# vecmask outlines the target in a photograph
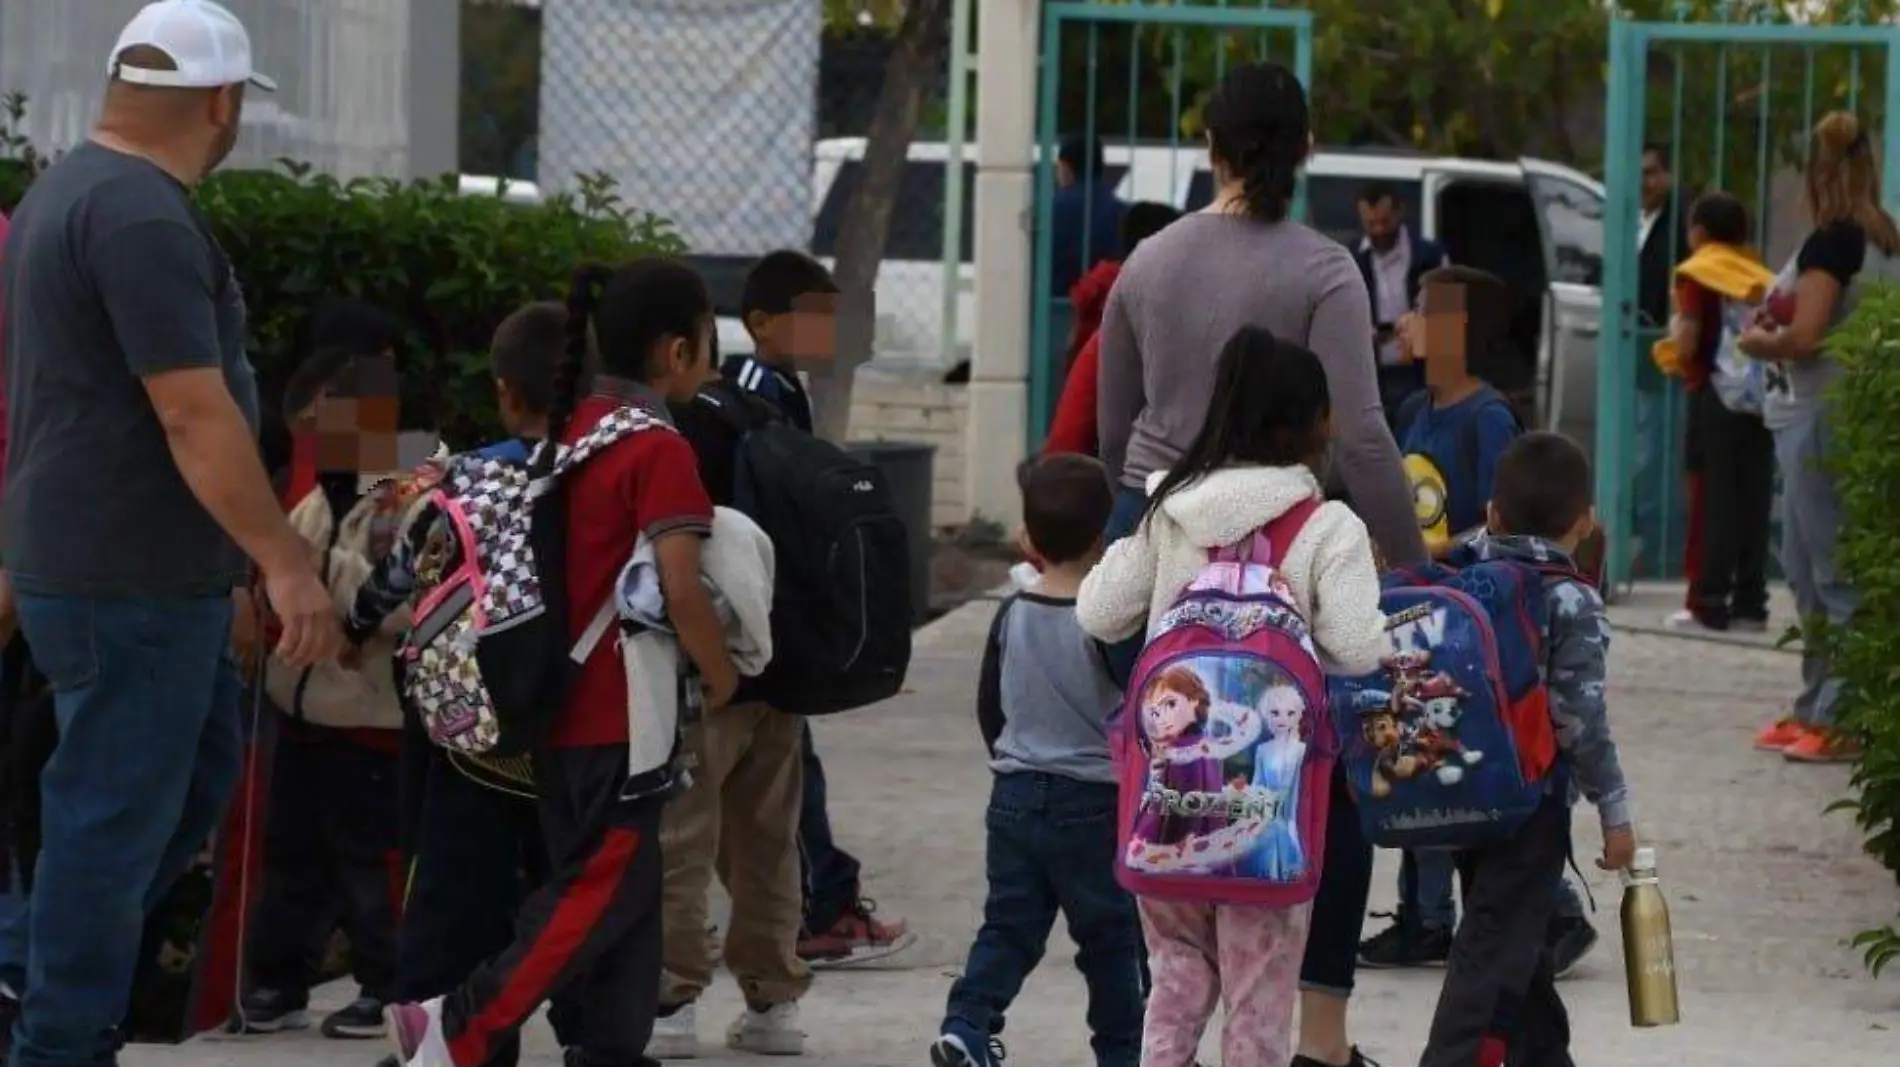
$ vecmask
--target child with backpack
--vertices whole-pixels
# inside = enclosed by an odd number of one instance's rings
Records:
[[[844,602],[857,584],[829,584],[821,568],[797,562],[836,539],[834,533],[784,536],[803,522],[777,523],[766,512],[807,510],[834,524],[848,519],[866,505],[838,498],[837,485],[884,484],[876,469],[856,462],[849,478],[821,479],[816,475],[844,468],[836,449],[812,437],[814,413],[799,371],[827,365],[835,356],[838,285],[821,263],[796,250],[777,250],[762,257],[747,273],[741,311],[756,354],[726,359],[720,381],[695,404],[699,414],[725,422],[725,431],[753,438],[755,430],[776,422],[804,434],[804,440],[775,430],[777,442],[742,479],[735,449],[701,449],[702,471],[708,486],[735,486],[732,504],[759,522],[780,546],[795,542],[801,549],[779,559],[780,601]],[[853,554],[882,579],[864,582],[866,598],[828,620],[800,620],[794,612],[774,612],[775,655],[764,679],[747,689],[782,711],[821,715],[894,695],[909,661],[911,619],[907,571],[908,547],[882,488],[864,498],[877,522],[864,528],[870,536]],[[796,954],[815,969],[861,963],[898,953],[917,939],[902,920],[881,921],[862,892],[860,861],[837,844],[830,826],[825,772],[807,727],[801,737],[802,776],[798,846],[802,865],[803,923]],[[862,651],[853,648],[848,672],[834,666],[841,650],[829,646],[861,631],[873,639]],[[798,497],[823,492],[825,503],[809,510]],[[813,588],[803,575],[816,575],[821,588]]]
[[[514,918],[525,896],[546,877],[548,859],[539,826],[530,760],[492,761],[451,752],[431,743],[416,716],[410,715],[404,733],[404,832],[408,855],[404,916],[399,932],[394,996],[400,1001],[421,1001],[450,991],[480,964],[512,942]],[[535,446],[546,437],[556,367],[565,359],[567,310],[561,302],[545,301],[521,306],[498,325],[489,349],[503,438],[477,451],[479,455],[526,465]],[[344,627],[349,643],[359,647],[375,628],[364,620],[391,615],[415,593],[413,573],[392,577],[387,566],[364,585]],[[503,1037],[488,1061],[489,1067],[514,1067],[519,1058],[519,1040]],[[557,1036],[568,1034],[566,1013],[551,1012]],[[381,1067],[402,1067],[392,1056]]]
[[[1683,380],[1689,393],[1690,515],[1685,565],[1691,579],[1685,607],[1667,620],[1672,629],[1763,630],[1767,626],[1769,529],[1774,497],[1775,444],[1762,419],[1766,366],[1742,353],[1735,345],[1774,286],[1775,275],[1748,245],[1750,223],[1747,208],[1731,194],[1715,192],[1697,199],[1689,214],[1690,256],[1676,267],[1675,304],[1670,333],[1652,347],[1652,357],[1663,372]]]
[[[1601,598],[1570,555],[1594,524],[1591,465],[1579,446],[1560,435],[1529,432],[1514,442],[1498,460],[1485,533],[1453,552],[1444,563],[1397,571],[1385,578],[1388,647],[1380,672],[1334,682],[1334,702],[1357,720],[1340,722],[1348,775],[1367,835],[1376,845],[1444,850],[1451,855],[1464,883],[1465,915],[1454,936],[1446,976],[1421,1067],[1569,1064],[1569,1027],[1544,938],[1558,898],[1556,890],[1571,849],[1572,788],[1596,805],[1603,828],[1602,870],[1627,868],[1636,848],[1628,792],[1608,720],[1604,694],[1609,626]]]
[[[1321,667],[1355,674],[1376,665],[1386,648],[1376,572],[1366,527],[1344,504],[1325,502],[1318,477],[1332,429],[1326,374],[1318,356],[1257,327],[1237,331],[1219,356],[1212,399],[1202,427],[1176,467],[1149,479],[1149,503],[1133,534],[1113,545],[1081,586],[1075,612],[1085,631],[1106,642],[1148,633],[1112,735],[1120,782],[1117,878],[1137,896],[1152,978],[1141,1061],[1147,1067],[1190,1067],[1214,1004],[1225,1003],[1222,1061],[1233,1065],[1288,1063],[1306,928],[1318,883],[1336,747]]]
[[[262,885],[245,944],[245,988],[230,1022],[233,1032],[269,1033],[306,1027],[309,990],[321,977],[313,971],[311,945],[325,942],[341,919],[359,992],[357,999],[323,1019],[320,1030],[329,1038],[372,1038],[383,1036],[382,1006],[391,998],[395,974],[399,892],[393,877],[397,854],[396,813],[401,715],[389,670],[352,671],[331,662],[293,670],[272,656],[265,664],[264,686],[279,714],[270,778]],[[394,531],[417,496],[396,452],[394,351],[400,329],[386,313],[357,299],[339,297],[320,304],[303,327],[301,360],[288,382],[282,407],[289,425],[314,454],[313,485],[290,508],[290,521],[321,556],[323,578],[339,602],[347,605],[366,576],[391,547]],[[371,640],[379,666],[391,655],[399,617]]]
[[[1512,404],[1493,383],[1503,374],[1511,308],[1510,290],[1500,278],[1475,268],[1451,265],[1425,272],[1420,281],[1420,308],[1403,321],[1408,351],[1423,364],[1426,388],[1400,406],[1398,436],[1427,548],[1440,558],[1483,526],[1498,459],[1524,429]],[[1360,965],[1374,969],[1442,964],[1449,954],[1455,920],[1452,864],[1447,853],[1407,851],[1399,872],[1399,903],[1391,925],[1361,943]],[[1546,937],[1561,973],[1567,972],[1596,944],[1597,936],[1574,889],[1562,880],[1560,911]]]
[[[1066,917],[1089,996],[1087,1016],[1098,1066],[1133,1067],[1140,1061],[1142,940],[1132,898],[1113,879],[1118,849],[1116,769],[1110,757],[1105,720],[1121,700],[1121,690],[1108,673],[1103,646],[1081,629],[1076,614],[1076,592],[1102,552],[1102,533],[1114,501],[1105,467],[1091,457],[1060,454],[1027,461],[1018,471],[1023,517],[1021,548],[1041,567],[1036,583],[1004,600],[991,626],[979,674],[977,715],[995,779],[986,816],[989,900],[961,978],[954,984],[931,1059],[935,1067],[999,1067],[1003,1052],[994,1033],[1044,949],[1058,911]]]
[[[729,702],[738,680],[723,624],[701,576],[701,541],[712,530],[713,514],[689,446],[667,420],[666,402],[690,398],[711,375],[712,304],[702,278],[681,262],[652,256],[615,269],[588,267],[578,272],[568,305],[567,357],[558,369],[547,431],[563,448],[540,447],[527,468],[478,457],[452,463],[430,510],[405,536],[421,596],[404,650],[405,691],[438,745],[486,755],[532,754],[537,809],[553,873],[520,908],[514,941],[441,998],[390,1006],[387,1015],[394,1052],[405,1067],[480,1067],[551,996],[574,1009],[566,1062],[575,1067],[617,1067],[641,1061],[659,997],[661,946],[659,820],[673,777],[668,751],[679,710],[642,703],[656,687],[716,714]],[[665,614],[694,677],[631,678],[616,641],[601,639],[618,580],[644,538],[656,565]],[[593,381],[581,386],[590,346],[596,352]]]

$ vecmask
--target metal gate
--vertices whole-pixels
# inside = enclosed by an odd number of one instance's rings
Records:
[[[1285,63],[1309,86],[1312,60],[1312,14],[1304,10],[1276,9],[1255,0],[1183,0],[1175,3],[1061,1],[1044,4],[1038,101],[1038,152],[1034,216],[1035,254],[1032,283],[1028,442],[1034,451],[1043,441],[1066,368],[1073,319],[1068,290],[1098,260],[1118,258],[1117,204],[1157,201],[1194,211],[1211,200],[1213,185],[1199,123],[1201,105],[1231,64],[1265,59]],[[1058,192],[1058,157],[1066,143],[1086,147],[1101,144],[1099,166],[1084,159],[1073,184]],[[1293,212],[1304,215],[1303,185]]]
[[[1708,5],[1716,21],[1687,22],[1696,5],[1679,2],[1677,23],[1612,21],[1607,109],[1604,283],[1597,383],[1596,463],[1598,508],[1609,532],[1608,574],[1618,585],[1637,578],[1674,578],[1682,575],[1688,518],[1685,488],[1687,405],[1682,387],[1656,370],[1649,352],[1668,324],[1643,310],[1656,305],[1656,271],[1645,277],[1638,264],[1643,241],[1661,221],[1645,228],[1646,208],[1681,232],[1696,191],[1726,190],[1750,207],[1754,228],[1771,268],[1779,268],[1804,234],[1798,170],[1813,121],[1834,108],[1853,111],[1880,132],[1884,163],[1882,198],[1893,208],[1900,196],[1900,93],[1900,28],[1863,24],[1862,5],[1850,3],[1835,25],[1775,22],[1772,5],[1750,5],[1749,21],[1730,20],[1738,5],[1725,1]],[[1659,155],[1674,182],[1661,204],[1644,201],[1645,158]],[[1671,248],[1670,266],[1681,256]]]

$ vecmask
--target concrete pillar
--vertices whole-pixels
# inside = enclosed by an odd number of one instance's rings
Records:
[[[978,4],[977,153],[974,210],[975,319],[977,323],[966,417],[965,480],[968,506],[972,513],[1010,526],[1020,519],[1020,504],[1013,471],[1026,452],[1027,362],[1031,338],[1032,216],[1040,0],[983,0]]]
[[[459,171],[459,107],[461,59],[459,35],[461,0],[408,0],[409,26],[408,92],[409,176],[421,179]]]

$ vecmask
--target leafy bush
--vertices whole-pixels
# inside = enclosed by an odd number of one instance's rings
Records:
[[[280,396],[293,360],[292,342],[301,321],[318,299],[339,293],[360,296],[400,317],[408,331],[399,360],[404,372],[404,421],[413,427],[438,425],[457,446],[471,443],[494,430],[494,392],[487,361],[488,340],[501,319],[524,302],[563,297],[575,266],[586,261],[619,261],[644,252],[679,252],[684,247],[668,222],[623,204],[606,176],[582,176],[577,191],[528,206],[507,203],[499,196],[464,196],[454,175],[407,183],[382,178],[341,182],[288,160],[275,171],[228,171],[215,174],[198,189],[197,200],[233,263],[250,311],[249,346],[267,403]],[[16,93],[0,104],[9,122],[0,125],[0,208],[10,211],[47,161],[17,133],[25,102]]]
[[[1900,347],[1900,287],[1880,286],[1865,294],[1852,318],[1830,337],[1829,350],[1846,371],[1832,398],[1830,457],[1846,508],[1838,560],[1862,597],[1851,626],[1822,630],[1817,635],[1830,649],[1843,689],[1838,709],[1840,727],[1861,735],[1865,748],[1852,773],[1855,795],[1836,806],[1852,811],[1866,838],[1867,850],[1900,878],[1900,525],[1900,428],[1900,363],[1893,356]],[[1900,955],[1900,923],[1862,934],[1855,943],[1874,972]]]

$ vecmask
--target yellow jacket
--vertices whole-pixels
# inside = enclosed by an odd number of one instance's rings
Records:
[[[1776,276],[1751,248],[1711,242],[1698,249],[1676,267],[1672,282],[1686,278],[1726,299],[1757,303],[1764,299]],[[1652,346],[1651,355],[1659,370],[1670,377],[1682,377],[1685,355],[1679,351],[1673,336],[1667,334]],[[1677,315],[1683,310],[1677,305]]]

